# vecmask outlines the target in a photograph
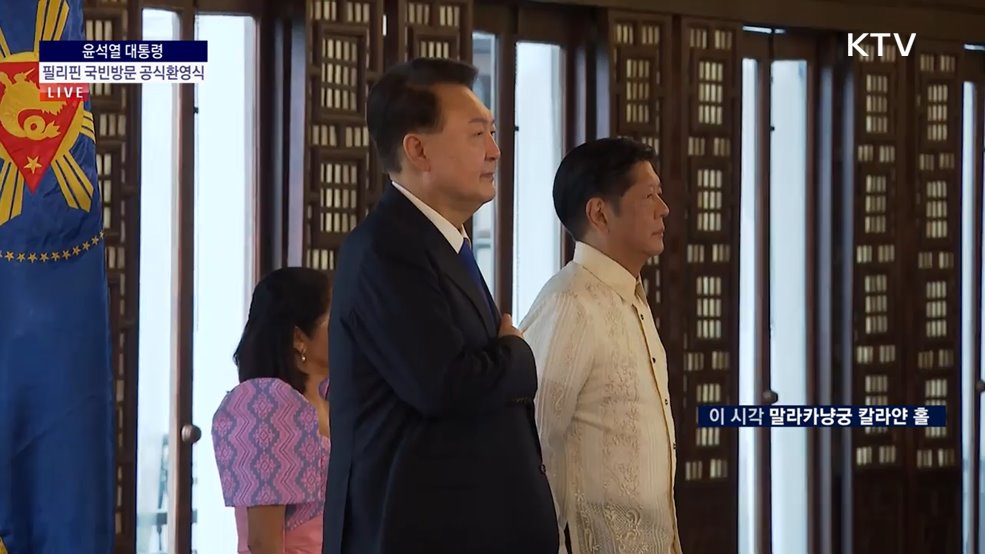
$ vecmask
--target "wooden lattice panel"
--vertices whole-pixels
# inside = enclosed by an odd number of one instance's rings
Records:
[[[899,174],[905,169],[901,159],[907,126],[901,112],[903,62],[894,48],[884,49],[882,57],[875,57],[875,45],[865,44],[869,57],[856,57],[854,101],[854,175],[852,269],[852,384],[851,403],[857,405],[906,404],[901,336],[906,303],[901,282],[902,261],[899,233],[906,229],[907,222],[898,216],[906,194]],[[896,552],[905,543],[896,539],[904,525],[905,490],[903,433],[901,429],[861,428],[852,430],[853,500],[853,533],[856,552]]]
[[[681,29],[682,72],[685,95],[682,120],[684,154],[682,184],[686,191],[683,205],[671,207],[684,211],[686,223],[682,322],[686,322],[683,339],[683,390],[675,391],[683,402],[678,413],[678,465],[677,498],[683,551],[688,552],[735,552],[737,548],[737,476],[738,452],[736,429],[700,429],[695,418],[698,404],[736,404],[738,400],[738,313],[739,291],[738,255],[740,182],[741,68],[735,41],[742,28],[735,24],[684,19]]]
[[[103,207],[104,241],[108,277],[115,399],[116,443],[116,553],[132,552],[135,542],[136,482],[135,478],[136,444],[136,397],[137,355],[139,218],[138,160],[127,160],[127,150],[131,142],[140,140],[140,136],[131,132],[130,105],[135,88],[107,83],[91,84],[91,102],[94,118],[97,172]],[[90,40],[139,40],[139,29],[128,32],[128,2],[85,1],[85,36]]]
[[[303,265],[331,272],[335,267],[337,251],[345,234],[351,231],[380,193],[381,184],[366,125],[366,99],[370,85],[383,69],[383,0],[319,0],[307,3],[306,22],[308,30],[308,85],[306,93],[307,121],[307,144],[304,221]]]
[[[473,24],[473,6],[471,0],[400,0],[399,5],[399,31],[402,35],[398,42],[402,47],[400,53],[406,59],[420,57],[443,58],[472,61],[471,39]]]
[[[908,464],[914,467],[908,526],[915,551],[958,552],[961,544],[961,355],[961,177],[963,84],[957,69],[963,47],[918,42],[916,54],[908,60],[914,65],[915,85],[914,97],[916,154],[914,207],[915,225],[914,257],[906,259],[912,278],[909,304],[913,312],[907,343],[906,362],[910,404],[947,406],[947,427],[919,429],[911,432],[913,448],[907,451]]]
[[[662,153],[669,140],[669,126],[663,123],[663,113],[667,111],[668,85],[672,49],[668,43],[670,35],[670,18],[662,16],[630,12],[610,11],[608,21],[610,60],[609,84],[611,93],[610,120],[613,124],[610,134],[631,138],[650,145],[658,153],[657,172],[663,177],[664,162]],[[654,317],[659,329],[663,313],[661,306],[661,269],[658,257],[650,260],[640,273]],[[666,189],[671,183],[665,183]]]

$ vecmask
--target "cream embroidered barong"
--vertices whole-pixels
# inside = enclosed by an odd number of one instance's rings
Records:
[[[675,434],[669,399],[666,355],[639,280],[620,265],[586,243],[577,243],[573,261],[552,278],[541,291],[521,327],[536,357],[539,382],[536,411],[545,462],[558,510],[560,531],[568,525],[574,554],[610,554],[633,553],[680,554],[674,499]]]

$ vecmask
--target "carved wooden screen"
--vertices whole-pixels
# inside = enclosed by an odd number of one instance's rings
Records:
[[[869,57],[857,57],[854,85],[854,119],[855,139],[853,263],[852,374],[851,404],[906,404],[904,359],[901,342],[906,306],[902,279],[901,234],[909,222],[899,208],[906,198],[904,175],[906,171],[904,96],[902,73],[906,68],[894,49],[884,49],[884,57],[876,57],[873,45],[863,45]],[[905,479],[904,429],[861,428],[851,430],[853,475],[852,502],[855,552],[898,552],[905,542],[898,530],[904,529],[906,500]]]
[[[378,201],[385,181],[371,145],[365,122],[367,92],[387,65],[415,57],[443,57],[471,60],[472,2],[467,0],[429,2],[369,0],[318,0],[307,3],[309,74],[306,98],[306,120],[307,138],[303,262],[307,266],[332,272],[335,267],[337,251],[343,239]],[[384,16],[390,35],[384,37]]]
[[[731,23],[684,19],[681,24],[681,62],[685,105],[681,111],[683,135],[680,144],[684,153],[681,186],[686,192],[684,203],[676,209],[686,211],[686,251],[674,254],[684,256],[683,305],[677,321],[686,325],[683,338],[683,358],[675,361],[674,371],[684,370],[684,388],[673,391],[683,399],[682,409],[675,413],[678,430],[678,464],[677,499],[682,546],[685,552],[736,552],[738,539],[737,518],[738,432],[734,429],[697,428],[697,404],[738,404],[739,203],[740,199],[741,63],[735,43],[742,27]]]
[[[331,272],[335,267],[337,251],[344,237],[366,213],[368,199],[378,196],[378,170],[371,154],[369,135],[365,122],[366,98],[370,84],[383,69],[383,0],[320,0],[307,2],[307,12],[309,71],[306,95],[306,180],[305,185],[303,265]]]
[[[97,172],[103,205],[105,251],[108,275],[117,433],[116,442],[116,553],[132,552],[135,542],[136,486],[135,477],[136,445],[136,417],[139,226],[139,175],[137,170],[140,134],[135,131],[135,103],[139,103],[139,87],[102,83],[91,85],[91,100],[96,148]],[[87,0],[84,5],[86,38],[90,40],[132,40],[140,38],[139,15],[129,13],[135,2]]]
[[[669,128],[662,116],[668,111],[671,76],[670,18],[658,15],[610,11],[608,20],[610,67],[609,75],[611,135],[632,138],[650,145],[657,153],[657,171],[664,179],[665,196],[673,185],[667,179],[664,151],[670,146]],[[660,285],[665,268],[661,268],[658,258],[654,258],[642,269],[641,276],[654,317],[670,357],[672,346],[677,346],[676,357],[680,357],[679,344],[666,334],[671,331],[659,327],[667,312],[662,305]],[[674,236],[672,227],[668,236]],[[683,216],[675,218],[683,222]]]
[[[472,0],[406,0],[397,3],[398,12],[387,16],[397,18],[399,35],[396,43],[402,46],[399,61],[419,57],[429,57],[459,59],[471,62],[472,58],[471,40],[473,12]]]
[[[853,543],[856,552],[959,551],[961,542],[960,314],[962,81],[958,73],[962,47],[922,41],[908,59],[898,56],[896,49],[884,49],[882,58],[875,56],[875,45],[863,45],[868,57],[855,56],[855,124],[853,326],[852,404],[947,405],[948,426],[918,430],[871,428],[852,430],[853,498]]]
[[[685,552],[735,552],[737,548],[737,432],[731,429],[698,429],[695,408],[700,403],[735,403],[738,399],[738,229],[741,75],[736,40],[740,27],[731,24],[687,19],[675,22],[671,18],[649,14],[613,11],[608,16],[610,109],[611,135],[631,137],[652,145],[658,153],[658,167],[671,213],[667,220],[667,250],[644,268],[642,277],[668,356],[670,386],[677,437],[678,469],[676,495],[681,541]],[[668,286],[684,294],[661,295],[661,286]],[[671,136],[671,127],[682,129],[682,134]],[[681,41],[681,50],[674,49],[674,39]]]
[[[908,541],[913,552],[957,552],[961,550],[962,527],[961,410],[960,398],[961,382],[961,197],[962,107],[963,85],[958,66],[963,49],[961,44],[944,45],[918,40],[915,55],[909,58],[914,70],[915,94],[910,104],[914,109],[916,154],[910,163],[915,169],[914,190],[910,197],[914,203],[914,240],[906,261],[906,270],[911,276],[910,291],[900,300],[912,310],[906,342],[907,403],[922,405],[946,405],[948,414],[947,426],[910,431],[912,446],[907,451],[907,463],[911,468],[912,482],[909,497]]]

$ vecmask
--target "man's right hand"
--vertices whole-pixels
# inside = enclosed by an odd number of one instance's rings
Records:
[[[511,314],[505,313],[502,316],[498,337],[512,336],[516,336],[523,339],[523,333],[513,325]]]

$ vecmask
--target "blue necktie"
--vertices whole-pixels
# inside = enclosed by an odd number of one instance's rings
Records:
[[[481,295],[487,298],[487,306],[489,303],[483,276],[475,258],[469,239],[465,238],[461,248],[459,252],[459,256],[469,273],[469,274]],[[489,307],[491,315],[496,314],[491,304]]]

